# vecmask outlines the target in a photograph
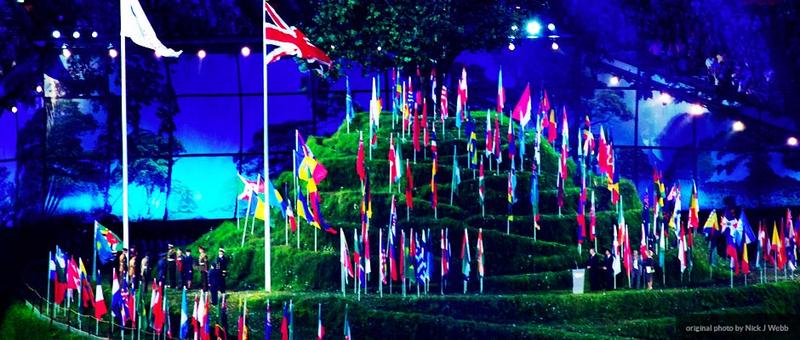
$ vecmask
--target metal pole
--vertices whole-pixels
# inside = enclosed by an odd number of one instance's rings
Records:
[[[129,225],[128,196],[128,161],[127,148],[128,150],[127,139],[128,135],[127,128],[127,90],[126,81],[127,77],[126,66],[126,46],[125,37],[120,30],[120,47],[121,51],[120,56],[120,68],[121,86],[120,90],[121,96],[121,130],[122,158],[122,212],[123,234],[123,248],[129,248]],[[120,23],[124,23],[122,8],[126,0],[120,0]]]
[[[268,137],[268,82],[267,63],[263,61],[266,60],[266,48],[262,48],[263,77],[263,109],[264,113],[263,120],[263,141],[264,147],[263,151],[264,163],[264,173],[265,181],[269,179]],[[271,252],[270,205],[266,204],[264,236],[265,247],[264,252],[265,262],[264,266],[265,274],[265,290],[271,293]],[[262,36],[266,42],[266,12],[263,5],[261,9],[262,15]]]

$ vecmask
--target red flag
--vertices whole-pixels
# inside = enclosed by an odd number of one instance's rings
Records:
[[[364,162],[365,158],[364,150],[363,137],[363,133],[360,132],[358,150],[356,164],[356,170],[361,182],[363,183],[365,176]]]
[[[602,124],[600,128],[600,133],[598,145],[598,155],[597,157],[600,173],[607,173],[608,153],[608,148],[605,137],[604,132]]]
[[[542,97],[540,105],[540,112],[545,113],[549,112],[551,108],[548,96],[546,91],[543,87],[542,92]],[[546,121],[547,117],[546,116],[542,118]]]
[[[549,115],[549,121],[547,125],[548,129],[548,142],[552,144],[556,139],[557,137],[557,124],[555,116],[555,111],[551,108]]]
[[[422,103],[423,103],[422,108],[422,116],[421,127],[423,128],[427,128],[427,98],[423,98]]]
[[[265,42],[267,46],[276,46],[266,55],[265,62],[268,63],[279,60],[282,56],[295,56],[304,60],[310,64],[316,64],[318,67],[318,72],[322,73],[323,69],[331,66],[331,59],[321,50],[311,43],[309,39],[296,27],[287,25],[268,2],[265,2],[265,9],[269,19],[265,24]]]
[[[505,91],[503,86],[502,73],[502,68],[499,69],[498,82],[497,103],[497,111],[498,113],[502,113],[504,108],[505,98]]]
[[[409,163],[408,159],[406,159],[406,169],[407,185],[405,194],[406,196],[406,204],[409,209],[413,209],[413,175]]]
[[[415,152],[419,152],[420,150],[420,123],[418,115],[415,108],[413,115],[413,130],[412,128],[413,133],[412,136],[413,140],[413,144]]]
[[[75,290],[79,289],[80,283],[79,273],[77,265],[72,256],[68,261],[67,268],[67,283],[66,289],[70,290],[74,289]]]
[[[390,136],[390,145],[388,153],[389,176],[389,183],[392,183],[397,176],[397,171],[398,167],[396,163],[396,156],[394,143],[393,136]]]

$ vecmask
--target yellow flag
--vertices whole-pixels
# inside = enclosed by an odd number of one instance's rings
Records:
[[[255,196],[257,197],[257,204],[254,216],[254,218],[264,221],[265,219],[265,205],[264,203],[259,196]]]

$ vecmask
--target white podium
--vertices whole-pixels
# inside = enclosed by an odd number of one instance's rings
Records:
[[[585,273],[585,269],[576,269],[572,270],[571,269],[573,281],[573,288],[572,290],[573,294],[583,294],[584,292]]]

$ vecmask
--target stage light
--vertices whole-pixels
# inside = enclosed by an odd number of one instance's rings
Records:
[[[202,49],[197,52],[198,59],[199,57],[201,60],[205,58],[207,55],[205,50]]]
[[[43,91],[43,89],[41,85],[37,85],[35,89],[36,92],[38,93],[42,93]]]
[[[798,139],[795,137],[793,136],[788,138],[786,144],[791,147],[797,147],[798,145]]]
[[[380,46],[378,46],[377,49],[377,51],[380,51],[378,52],[382,51],[382,47]]]
[[[618,86],[620,81],[620,78],[617,76],[611,76],[609,80],[609,86]]]
[[[19,111],[18,110],[16,106],[12,106],[10,110],[12,110],[10,111],[15,114]]]
[[[739,121],[735,121],[732,126],[732,130],[735,132],[740,132],[745,130],[745,125],[743,122]]]
[[[95,31],[94,30],[91,34],[92,38],[96,38],[98,37],[98,33]]]
[[[112,48],[110,48],[108,53],[111,58],[113,59],[117,57],[118,55],[118,53],[116,49]]]
[[[79,39],[80,37],[80,32],[78,31],[74,31],[72,35],[74,39]]]
[[[530,21],[526,24],[526,30],[528,34],[534,36],[538,35],[541,31],[541,25],[538,21],[534,20]]]
[[[60,31],[56,30],[55,29],[52,33],[52,37],[56,39],[58,39],[62,36],[61,35]]]
[[[559,49],[559,45],[554,41],[551,45],[551,49],[554,50],[554,51]]]
[[[692,104],[690,108],[689,109],[689,114],[694,116],[698,116],[704,114],[706,111],[704,107],[702,105],[698,104]]]
[[[517,31],[518,30],[518,26],[515,24],[511,26],[511,30],[513,31]]]
[[[514,51],[515,49],[515,44],[512,42],[511,41],[508,45],[508,49],[511,51]]]
[[[334,45],[330,45],[330,49],[333,50],[335,50],[335,46]]]
[[[547,27],[549,31],[555,31],[556,28],[554,23],[549,23]]]
[[[68,48],[64,47],[63,49],[62,47],[62,55],[66,58],[70,58],[71,56],[71,52]]]
[[[248,57],[251,53],[251,49],[247,46],[245,46],[241,48],[241,55],[245,57]]]
[[[672,97],[667,93],[665,92],[661,92],[659,99],[662,105],[666,105],[670,103],[672,101]]]

